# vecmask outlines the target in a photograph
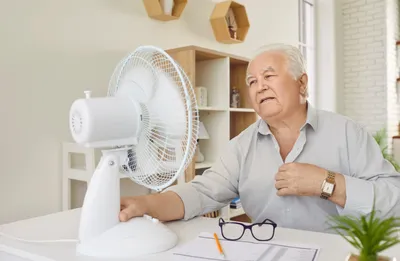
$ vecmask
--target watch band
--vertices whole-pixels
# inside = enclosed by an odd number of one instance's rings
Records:
[[[324,192],[322,192],[320,196],[321,198],[326,200],[326,198],[327,200],[330,195]]]
[[[330,183],[334,184],[335,182],[335,173],[331,171],[328,171],[328,175],[326,179],[327,182]]]
[[[323,184],[323,187],[325,183],[328,183],[335,184],[335,173],[331,171],[328,170],[328,175]],[[326,193],[323,191],[322,190],[320,197],[323,199],[327,199],[333,194]]]

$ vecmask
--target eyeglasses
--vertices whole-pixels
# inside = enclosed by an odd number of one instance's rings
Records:
[[[242,237],[248,228],[251,232],[252,236],[259,241],[268,241],[274,237],[275,231],[276,226],[277,228],[277,224],[271,220],[267,219],[260,223],[254,223],[250,225],[246,225],[238,222],[225,222],[223,218],[219,218],[219,225],[221,229],[221,235],[227,240],[233,241],[238,240]]]

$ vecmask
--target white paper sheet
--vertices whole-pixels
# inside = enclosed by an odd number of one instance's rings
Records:
[[[200,261],[215,260],[238,261],[316,261],[319,254],[320,248],[316,246],[293,244],[271,241],[267,242],[255,241],[228,241],[220,238],[221,245],[225,254],[225,259],[219,254],[213,234],[203,233],[194,240],[185,244],[174,252],[174,260],[179,261]]]

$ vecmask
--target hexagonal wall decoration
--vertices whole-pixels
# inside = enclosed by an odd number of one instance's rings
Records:
[[[244,41],[247,35],[250,25],[245,7],[241,4],[237,2],[233,1],[225,1],[216,4],[212,13],[210,17],[210,21],[216,40],[219,42],[228,44],[233,43],[240,43]]]
[[[171,14],[165,13],[163,9],[162,3],[165,3],[169,1],[167,0],[143,0],[144,5],[147,13],[150,18],[162,21],[167,21],[179,19],[182,13],[186,6],[187,2],[187,0],[173,0],[173,5]]]

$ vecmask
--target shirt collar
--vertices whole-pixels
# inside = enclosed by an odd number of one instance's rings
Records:
[[[318,123],[317,112],[315,108],[307,101],[307,116],[306,123],[302,126],[301,130],[302,129],[307,125],[310,125],[313,129],[315,132],[317,129]],[[268,125],[265,121],[261,119],[259,124],[258,129],[259,133],[265,135],[272,134]]]

